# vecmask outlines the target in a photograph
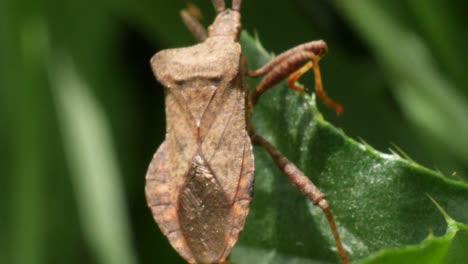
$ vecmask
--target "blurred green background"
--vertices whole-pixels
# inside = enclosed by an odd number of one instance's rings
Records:
[[[88,0],[0,0],[0,263],[182,263],[153,222],[144,197],[144,176],[149,162],[158,145],[163,141],[165,131],[164,122],[163,90],[154,79],[149,64],[150,57],[161,49],[191,45],[195,41],[179,19],[178,11],[186,6],[187,1],[139,0],[92,1]],[[464,1],[411,0],[397,3],[389,0],[332,1],[320,0],[293,0],[287,1],[245,0],[242,9],[244,29],[252,33],[257,32],[264,46],[277,54],[293,46],[310,40],[325,39],[331,51],[321,63],[324,84],[330,96],[345,106],[345,114],[339,118],[331,111],[322,108],[326,118],[354,138],[360,138],[381,151],[386,151],[394,144],[416,161],[457,180],[468,180],[468,77],[466,73],[468,33],[466,14],[468,3]],[[204,14],[203,24],[211,23],[214,13],[209,0],[194,0]],[[304,83],[313,83],[312,79],[305,78]]]

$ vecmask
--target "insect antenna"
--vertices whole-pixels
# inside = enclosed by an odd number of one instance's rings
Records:
[[[213,0],[213,3],[218,14],[224,11],[225,9],[225,1],[223,0]]]
[[[242,1],[243,0],[233,0],[232,4],[232,8],[235,12],[236,11],[240,12]]]

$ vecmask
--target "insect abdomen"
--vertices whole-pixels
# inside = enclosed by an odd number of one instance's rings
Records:
[[[188,171],[188,179],[180,194],[178,215],[182,232],[187,244],[196,260],[201,263],[211,263],[218,262],[224,252],[226,245],[225,241],[227,233],[229,229],[229,217],[232,204],[228,200],[222,187],[217,180],[205,159],[200,154],[196,154]]]

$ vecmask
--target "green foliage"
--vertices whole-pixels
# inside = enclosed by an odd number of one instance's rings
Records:
[[[398,262],[420,263],[413,259],[433,254],[446,259],[437,263],[456,263],[467,246],[467,193],[468,157],[467,153],[468,79],[464,67],[468,59],[466,21],[467,2],[461,1],[412,0],[396,4],[391,0],[329,1],[291,1],[243,0],[243,27],[249,32],[258,32],[265,47],[278,53],[300,43],[321,38],[327,41],[330,51],[321,64],[324,84],[329,95],[345,106],[345,116],[337,118],[332,111],[324,110],[320,115],[312,97],[299,95],[283,87],[269,91],[261,101],[254,118],[257,130],[288,156],[327,194],[345,243],[353,259],[367,263]],[[183,263],[156,227],[146,206],[143,191],[145,168],[165,133],[162,89],[154,80],[148,64],[150,57],[159,49],[190,45],[194,42],[177,15],[187,1],[147,0],[143,1],[39,0],[1,0],[0,8],[0,263],[25,264],[34,263]],[[232,257],[238,263],[338,263],[327,224],[321,212],[309,203],[277,170],[263,150],[255,149],[257,174],[256,195],[246,227]],[[251,67],[263,64],[270,56],[244,35],[245,47]],[[369,146],[382,150],[393,144],[403,149],[414,161],[443,172],[434,172],[394,154],[382,154]],[[209,24],[214,13],[209,0],[194,0],[204,13],[204,24]],[[434,198],[456,222],[448,221],[448,228],[427,194]],[[307,75],[302,83],[311,88],[313,79]],[[350,138],[362,138],[370,145],[359,143]]]
[[[466,261],[468,254],[466,250],[466,246],[468,242],[468,226],[460,223],[458,223],[448,216],[444,210],[433,200],[441,212],[444,216],[448,226],[446,233],[443,237],[437,238],[431,233],[428,238],[419,245],[415,246],[409,246],[398,249],[390,249],[384,250],[362,262],[368,264],[377,263],[381,264],[390,263],[435,263],[433,264],[446,263],[457,264]]]
[[[130,234],[128,228],[128,219],[122,192],[121,177],[117,167],[115,151],[111,143],[109,128],[106,118],[102,115],[102,111],[89,92],[89,88],[79,76],[73,64],[65,58],[58,58],[51,66],[53,96],[56,101],[57,112],[64,143],[64,150],[71,168],[72,185],[77,196],[77,204],[81,222],[87,240],[98,259],[98,263],[134,263],[135,257],[130,244]]]
[[[468,114],[468,103],[466,99],[466,85],[468,78],[460,72],[460,59],[467,55],[464,48],[455,40],[456,32],[463,32],[459,25],[454,24],[454,18],[446,11],[455,7],[448,4],[441,6],[436,2],[427,4],[416,4],[421,1],[411,1],[410,7],[414,10],[416,17],[422,25],[422,31],[433,34],[420,36],[415,30],[406,26],[402,23],[391,18],[383,7],[376,5],[374,1],[361,1],[354,3],[338,0],[336,5],[356,28],[375,53],[377,59],[386,70],[386,74],[394,86],[393,91],[406,117],[420,130],[424,132],[423,140],[434,141],[428,144],[435,145],[444,156],[460,160],[463,164],[467,165],[468,148],[459,142],[465,140],[468,130],[468,123],[465,118]],[[443,74],[443,66],[454,71],[449,74]],[[430,38],[434,43],[425,43],[423,37]],[[466,34],[460,37],[461,42],[467,40]],[[434,45],[434,53],[431,53],[429,45]],[[441,61],[434,60],[438,54]],[[369,19],[379,23],[368,23]],[[453,34],[447,35],[451,30]],[[457,90],[457,80],[459,86]]]
[[[432,231],[439,235],[447,228],[442,217],[426,194],[430,195],[448,210],[448,214],[462,222],[468,222],[468,188],[468,184],[449,180],[439,173],[426,169],[412,161],[403,159],[397,154],[383,154],[364,144],[356,142],[325,121],[315,105],[314,99],[307,95],[302,96],[288,89],[286,84],[264,95],[255,110],[254,121],[258,133],[266,137],[297,165],[326,193],[337,220],[344,243],[352,259],[356,260],[371,256],[381,249],[402,247],[419,243]],[[255,149],[257,170],[256,177],[257,183],[253,208],[240,242],[233,255],[234,262],[245,263],[338,263],[337,254],[333,252],[334,242],[325,216],[289,183],[262,149]],[[259,42],[243,33],[243,46],[251,68],[256,68],[273,58],[261,46]],[[428,244],[434,248],[438,239],[430,238],[417,250],[412,250],[414,255],[407,259],[407,263],[451,263],[447,262],[425,262],[428,256],[422,252]],[[442,245],[437,245],[443,250],[455,238],[454,223],[450,223]],[[398,263],[400,251],[394,250],[384,255],[388,263]],[[459,247],[450,251],[448,256],[464,254],[465,250]],[[363,263],[380,263],[380,259]],[[440,260],[445,259],[446,253],[441,255]]]

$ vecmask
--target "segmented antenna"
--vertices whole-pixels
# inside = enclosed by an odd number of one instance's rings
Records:
[[[232,8],[235,12],[236,11],[240,12],[242,1],[243,0],[233,0],[232,4]]]
[[[224,11],[225,9],[225,1],[223,0],[213,0],[213,3],[218,14],[219,13],[220,13]]]

